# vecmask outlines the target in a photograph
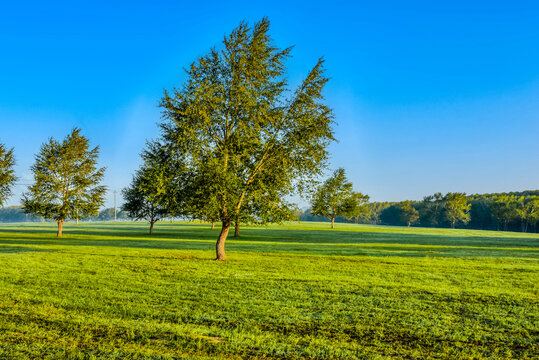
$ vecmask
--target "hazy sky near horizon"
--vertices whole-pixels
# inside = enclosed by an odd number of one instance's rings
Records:
[[[107,2],[35,1],[3,3],[0,7],[0,142],[15,149],[19,184],[29,184],[33,179],[29,169],[42,143],[50,137],[61,139],[74,127],[79,127],[101,151],[100,164],[107,167],[105,183],[110,189],[107,206],[112,206],[112,190],[120,190],[130,182],[146,140],[157,136],[160,111],[157,105],[164,89],[180,87],[186,78],[183,69],[214,46],[219,47],[223,37],[243,20],[253,23],[265,16],[271,20],[270,34],[279,47],[295,46],[287,65],[290,84],[297,84],[322,55],[326,60],[327,75],[331,78],[325,92],[327,104],[334,109],[338,142],[331,146],[330,170],[344,167],[356,190],[367,194],[376,201],[420,200],[423,196],[437,192],[491,193],[539,188],[539,3],[532,1],[405,1],[303,1],[270,2],[234,1],[156,1]],[[19,204],[24,185],[18,185],[7,206]]]

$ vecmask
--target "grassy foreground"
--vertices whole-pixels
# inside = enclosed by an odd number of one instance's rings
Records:
[[[54,224],[13,224],[0,226],[0,359],[99,359],[242,359],[247,358],[294,359],[473,358],[539,358],[539,236],[530,234],[458,230],[387,227],[337,224],[335,231],[328,230],[328,224],[308,223],[266,227],[244,227],[240,239],[228,238],[228,262],[212,262],[217,231],[200,224],[157,224],[154,236],[148,237],[145,223],[100,223],[94,224],[66,224],[64,238],[56,240]]]

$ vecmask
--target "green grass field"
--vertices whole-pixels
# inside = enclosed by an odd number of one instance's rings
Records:
[[[255,358],[278,359],[373,359],[396,358],[530,359],[539,357],[539,235],[465,230],[408,228],[338,224],[336,230],[328,230],[329,224],[307,223],[265,227],[244,227],[240,239],[230,237],[227,243],[228,262],[212,262],[217,231],[197,223],[157,223],[154,237],[146,235],[148,226],[144,223],[102,223],[77,225],[70,223],[65,226],[63,239],[56,239],[54,224],[12,224],[0,226],[0,359],[99,359],[234,359]]]

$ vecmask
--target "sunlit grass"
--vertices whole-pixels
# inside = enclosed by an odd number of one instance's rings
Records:
[[[0,358],[142,358],[161,359],[184,358],[319,358],[336,359],[403,357],[412,358],[536,358],[539,329],[539,235],[463,230],[389,227],[340,224],[332,232],[326,223],[297,223],[265,227],[244,227],[240,238],[228,238],[228,262],[211,262],[218,230],[210,230],[206,223],[157,224],[154,237],[147,235],[147,224],[141,223],[67,224],[62,240],[55,237],[54,224],[11,224],[0,227]]]

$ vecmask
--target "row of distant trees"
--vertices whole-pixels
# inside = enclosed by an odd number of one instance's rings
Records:
[[[346,222],[407,226],[467,228],[472,229],[532,232],[538,232],[539,214],[539,190],[518,192],[468,195],[461,193],[448,193],[444,195],[438,193],[424,197],[423,201],[379,202],[365,203],[351,212],[344,213],[337,217],[337,221]],[[317,208],[313,206],[300,214],[299,219],[305,221],[322,220],[323,218]]]
[[[26,213],[21,206],[9,206],[4,208],[0,208],[0,222],[8,223],[15,222],[43,222],[48,220],[45,218]],[[93,215],[87,216],[78,220],[87,221],[110,221],[117,220],[119,221],[134,220],[129,217],[128,213],[124,211],[116,211],[115,215],[115,208],[106,208],[99,211],[98,215]]]

